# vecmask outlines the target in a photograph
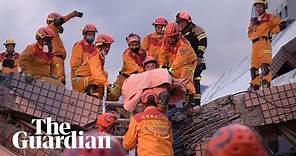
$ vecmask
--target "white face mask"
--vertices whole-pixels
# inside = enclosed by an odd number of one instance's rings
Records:
[[[49,48],[48,45],[43,45],[43,52],[48,53],[49,52]]]

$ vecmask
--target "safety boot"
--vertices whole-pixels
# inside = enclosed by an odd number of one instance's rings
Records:
[[[252,83],[248,89],[248,91],[256,91],[260,89],[260,86],[258,85],[254,85]]]
[[[271,86],[270,82],[269,82],[266,80],[262,80],[261,85],[262,83],[262,88],[270,88],[270,84]]]
[[[187,115],[188,113],[190,114],[194,113],[194,111],[200,108],[200,99],[194,99],[194,96],[192,95],[188,95],[187,100],[188,98],[188,102],[186,104],[185,102],[184,109],[186,113],[187,111]]]

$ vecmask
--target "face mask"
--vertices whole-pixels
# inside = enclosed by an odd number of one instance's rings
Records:
[[[49,48],[48,45],[43,45],[43,52],[48,53],[49,52]]]
[[[48,52],[52,52],[53,48],[51,44],[52,43],[46,43],[48,44],[44,44],[42,48],[43,52],[48,53]]]
[[[91,35],[87,35],[85,39],[86,39],[86,40],[89,44],[93,43],[93,42],[95,38],[95,37]]]

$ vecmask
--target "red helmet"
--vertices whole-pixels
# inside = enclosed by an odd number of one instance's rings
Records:
[[[106,34],[99,34],[96,39],[95,44],[96,46],[100,46],[104,44],[112,44],[114,41],[112,37],[110,35]]]
[[[181,32],[180,27],[177,23],[171,22],[169,22],[166,27],[165,30],[165,36],[170,37],[177,36],[175,35],[180,35],[180,30]]]
[[[62,156],[126,156],[126,152],[124,151],[122,146],[121,144],[115,137],[111,136],[110,135],[111,140],[110,145],[111,143],[111,147],[110,149],[106,148],[100,149],[99,148],[93,149],[92,148],[88,149],[87,148],[67,149],[62,153]],[[109,135],[105,133],[91,132],[89,133],[85,133],[84,136],[92,136],[96,138],[98,138],[102,136],[109,136]],[[85,144],[87,141],[88,143],[91,141],[92,137],[87,137],[89,138],[85,139],[83,144]],[[96,139],[96,144],[100,144],[100,140],[98,139]],[[105,143],[102,145],[106,146]],[[78,145],[79,147],[79,143],[78,141]]]
[[[187,11],[182,11],[178,13],[177,12],[176,18],[176,22],[179,23],[179,21],[183,19],[184,20],[185,20],[190,23],[192,22],[191,17]]]
[[[131,42],[140,42],[141,40],[140,36],[134,33],[130,33],[128,36],[127,38],[126,36],[126,40],[129,45]]]
[[[214,134],[210,140],[207,145],[207,150],[210,154],[212,156],[263,156],[267,156],[267,153],[262,143],[259,138],[251,129],[246,126],[238,124],[233,124],[221,128]]]
[[[158,64],[157,58],[156,60],[155,58],[151,56],[147,56],[143,63],[143,67],[145,67],[145,65],[152,62]]]
[[[62,17],[59,13],[55,12],[50,13],[47,17],[47,22],[46,20],[47,24],[48,24],[52,22],[52,20],[53,22],[55,18],[59,18]]]
[[[160,17],[157,17],[153,23],[153,25],[160,25],[165,26],[169,23],[168,22],[163,16],[158,16]]]
[[[141,96],[141,102],[142,104],[146,104],[150,102],[154,102],[155,104],[159,103],[158,100],[156,93],[155,92],[154,93],[152,89],[148,89],[144,91],[143,92]]]
[[[118,118],[115,114],[109,113],[106,113],[99,115],[97,119],[97,123],[96,121],[97,127],[98,127],[100,132],[102,131],[106,131],[108,132],[110,130],[111,126],[112,126],[117,122]]]
[[[82,33],[85,34],[87,32],[97,32],[97,29],[95,25],[93,24],[88,24],[84,26],[82,30]]]
[[[45,27],[41,27],[41,29],[40,27],[36,33],[36,39],[40,38],[43,39],[45,37],[53,38],[55,35],[55,33],[49,28]]]

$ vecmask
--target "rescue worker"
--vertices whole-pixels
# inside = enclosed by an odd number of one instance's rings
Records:
[[[157,59],[151,56],[147,56],[143,63],[144,72],[145,71],[149,71],[155,69],[159,68],[158,67],[158,63]]]
[[[89,81],[89,83],[85,91],[85,92],[89,94],[97,97],[101,99],[104,95],[104,88],[107,87],[108,83],[108,73],[104,70],[105,58],[109,52],[112,42],[113,44],[113,39],[110,35],[106,34],[99,34],[96,39],[95,41],[95,45],[98,51],[98,52],[92,54],[89,58],[89,64],[88,62],[90,72]]]
[[[91,80],[90,79],[91,74],[90,69],[90,65],[89,60],[90,56],[98,54],[98,50],[93,43],[95,39],[95,34],[97,33],[97,29],[95,25],[91,24],[86,24],[82,30],[83,39],[75,43],[72,49],[71,58],[70,60],[71,72],[72,87],[75,91],[83,93],[88,93],[85,91],[89,91],[88,95],[89,94],[92,94],[94,90],[98,89],[94,86],[90,85]]]
[[[210,140],[207,145],[207,151],[206,155],[211,156],[268,156],[267,150],[265,148],[261,140],[257,134],[252,130],[248,127],[243,125],[237,124],[233,124],[221,128],[217,130]]]
[[[144,104],[145,108],[144,112],[139,113],[132,117],[130,120],[128,131],[126,133],[123,138],[123,147],[127,150],[131,150],[137,147],[137,152],[138,156],[145,156],[149,155],[158,156],[174,156],[172,145],[173,140],[172,131],[171,127],[170,122],[166,116],[162,113],[158,111],[156,107],[157,101],[157,96],[151,89],[147,89],[149,90],[144,91],[141,97],[141,103]]]
[[[155,28],[155,32],[150,33],[149,35],[145,36],[141,46],[142,46],[142,48],[146,50],[148,56],[151,56],[157,59],[159,54],[160,48],[162,44],[162,40],[164,36],[164,29],[168,22],[167,21],[164,17],[160,16],[161,17],[157,17],[153,23],[153,25]]]
[[[160,112],[165,113],[166,113],[168,102],[169,104],[169,94],[167,90],[168,87],[170,87],[166,84],[167,85],[162,85],[151,89],[156,93],[158,100],[159,98],[159,103],[157,103],[157,108]],[[159,68],[158,67],[158,62],[155,58],[151,56],[147,56],[143,64],[144,71],[148,71]]]
[[[111,148],[75,148],[76,149],[66,148],[65,150],[62,154],[62,156],[126,156],[126,152],[123,149],[121,144],[117,138],[110,136],[110,144]],[[107,136],[109,136],[109,134],[101,132],[88,132],[90,133],[85,133],[84,136],[87,139],[84,139],[82,145],[80,146],[83,146],[91,142],[93,142],[93,138],[100,138]],[[96,144],[100,145],[101,144],[100,139],[97,139],[97,140]],[[104,140],[103,145],[105,147],[106,147],[106,144]],[[77,143],[79,147],[80,142],[77,142]],[[90,137],[87,136],[92,136]]]
[[[53,37],[54,38],[55,34],[51,29],[44,27],[39,28],[39,29],[36,34],[36,38],[37,42],[32,44],[28,45],[22,53],[21,53],[19,61],[19,65],[22,71],[25,75],[26,82],[30,82],[34,79],[39,79],[58,85],[63,85],[61,82],[56,79],[51,75],[52,59],[52,49],[53,51],[52,42]]]
[[[113,135],[114,131],[114,124],[116,124],[118,119],[118,116],[114,115],[116,114],[110,113],[105,113],[100,115],[99,115],[97,119],[96,123],[98,130],[98,132],[102,132],[107,133]]]
[[[16,52],[15,53],[15,48],[16,42],[12,39],[7,39],[3,45],[5,46],[6,50],[5,52],[0,53],[0,64],[1,68],[0,71],[5,74],[14,73],[20,72],[19,71],[19,58],[20,54]]]
[[[47,18],[46,22],[48,25],[47,27],[54,31],[55,35],[52,42],[53,49],[52,56],[52,62],[53,66],[52,71],[51,70],[53,76],[54,76],[64,84],[66,83],[65,78],[65,74],[64,63],[66,56],[66,51],[64,47],[63,43],[60,37],[60,34],[62,34],[64,30],[62,26],[64,23],[68,21],[72,18],[77,17],[81,17],[82,13],[81,13],[77,11],[74,11],[69,14],[65,16],[61,16],[60,14],[55,12],[51,13],[47,16]]]
[[[195,53],[188,40],[181,35],[180,32],[180,28],[178,24],[173,22],[169,22],[165,30],[165,35],[159,57],[159,63],[160,67],[166,67],[172,75],[173,78],[180,79],[187,79],[189,80],[186,86],[186,90],[188,91],[188,95],[189,99],[194,99],[193,98],[195,94],[195,89],[193,81],[194,73],[197,63],[197,57]],[[195,106],[199,104],[191,101],[189,102],[185,102],[185,107],[189,109],[190,108]]]
[[[145,60],[146,56],[147,55],[145,50],[140,47],[140,43],[141,39],[139,35],[132,33],[131,33],[126,37],[127,45],[128,43],[128,48],[124,51],[123,56],[123,65],[121,70],[118,75],[116,80],[109,89],[109,91],[107,99],[110,101],[118,101],[122,91],[122,87],[124,80],[130,76],[132,74],[139,73],[143,72],[143,61]]]
[[[193,97],[193,101],[197,104],[200,105],[201,97],[201,91],[200,87],[201,75],[202,71],[206,69],[206,66],[204,62],[204,53],[206,49],[207,45],[207,37],[203,28],[193,23],[191,17],[188,12],[184,11],[180,11],[176,16],[176,23],[178,23],[181,28],[181,34],[189,41],[197,56],[197,65],[194,72],[194,84],[196,93]]]
[[[251,77],[250,90],[259,90],[261,85],[264,88],[269,88],[272,78],[272,74],[270,70],[270,66],[272,62],[272,53],[271,38],[271,34],[279,33],[283,29],[285,28],[285,24],[280,22],[280,17],[276,16],[266,13],[267,5],[268,5],[266,0],[255,0],[254,6],[258,16],[250,20],[250,24],[248,28],[248,35],[253,44],[252,45],[251,67],[250,72]],[[259,74],[259,67],[261,71],[261,74]]]

